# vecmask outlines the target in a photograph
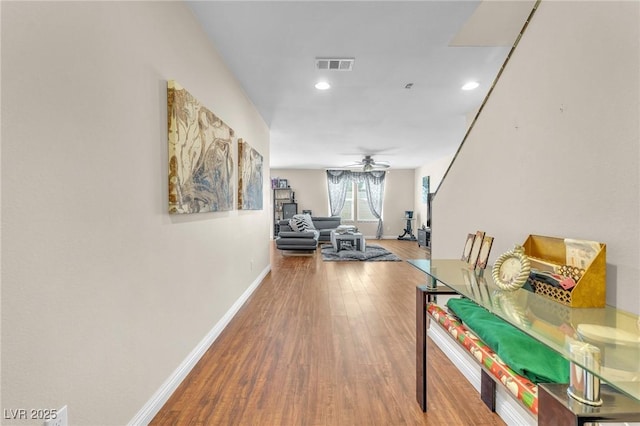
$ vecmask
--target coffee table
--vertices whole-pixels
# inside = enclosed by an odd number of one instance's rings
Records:
[[[331,241],[333,246],[336,251],[339,251],[346,248],[346,246],[352,247],[353,249],[364,252],[366,248],[366,244],[365,239],[362,233],[356,232],[338,233],[332,230],[331,237]]]

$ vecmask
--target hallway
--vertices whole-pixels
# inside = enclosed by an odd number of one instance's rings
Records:
[[[312,256],[284,256],[272,248],[272,271],[153,420],[152,425],[468,425],[503,425],[502,419],[487,410],[474,389],[431,342],[429,413],[422,413],[415,399],[415,286],[424,281],[424,276],[405,262],[323,262],[319,250]],[[428,253],[414,242],[393,240],[373,240],[369,244],[380,244],[404,259],[424,257]]]

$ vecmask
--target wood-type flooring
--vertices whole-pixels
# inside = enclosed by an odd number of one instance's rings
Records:
[[[405,262],[323,262],[319,249],[313,256],[285,256],[272,246],[271,256],[272,270],[152,421],[151,425],[442,425],[504,425],[503,421],[482,403],[478,393],[429,339],[429,411],[421,412],[415,397],[415,286],[425,282],[424,275]],[[376,240],[375,244],[382,245],[403,259],[424,258],[428,253],[415,242],[394,240]]]

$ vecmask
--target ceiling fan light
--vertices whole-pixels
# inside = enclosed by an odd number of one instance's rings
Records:
[[[465,83],[461,88],[461,89],[466,91],[473,90],[479,87],[479,83],[476,81],[472,81]]]
[[[373,170],[373,166],[370,164],[368,163],[363,166],[363,170],[364,172],[368,172]]]

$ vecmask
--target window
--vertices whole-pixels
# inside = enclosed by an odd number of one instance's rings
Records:
[[[364,182],[358,183],[354,182],[348,187],[346,196],[345,203],[340,215],[343,221],[377,221],[369,207],[366,191],[366,185]],[[354,202],[354,194],[356,194],[356,198]]]
[[[354,221],[354,217],[355,217],[354,213],[353,192],[353,184],[348,186],[344,206],[340,214],[341,219],[344,221]]]
[[[361,183],[357,184],[358,197],[357,210],[357,221],[377,221],[370,209],[366,190],[366,186],[365,181]]]

